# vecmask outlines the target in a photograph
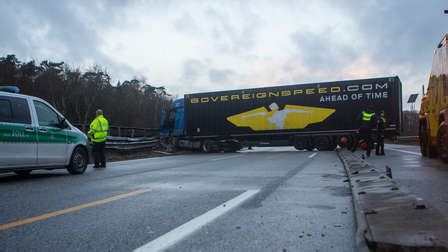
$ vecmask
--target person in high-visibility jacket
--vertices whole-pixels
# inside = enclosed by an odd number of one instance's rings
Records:
[[[109,128],[109,124],[107,120],[103,115],[103,111],[99,108],[96,112],[96,118],[91,122],[90,127],[88,134],[91,139],[93,146],[92,150],[94,159],[94,168],[106,168],[106,163],[104,151],[105,145],[107,138]]]
[[[358,145],[360,140],[362,139],[363,140],[367,143],[367,147],[366,152],[367,157],[370,157],[370,154],[373,147],[372,134],[372,129],[374,125],[375,121],[375,113],[371,108],[367,108],[366,110],[361,112],[361,113],[358,117],[358,121],[360,125],[359,127],[358,134],[355,136],[355,140],[353,144],[352,151],[352,152],[356,151],[357,145]]]
[[[387,121],[386,120],[384,113],[384,111],[381,111],[378,116],[376,120],[377,136],[376,155],[385,155],[384,148],[384,140],[385,136],[384,133],[386,126]]]

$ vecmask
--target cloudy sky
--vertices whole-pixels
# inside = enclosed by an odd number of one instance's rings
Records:
[[[448,15],[443,14],[443,9],[448,9],[448,0],[346,0],[244,1],[223,0],[197,1],[182,0],[138,1],[111,0],[79,1],[0,0],[2,14],[0,18],[0,56],[15,53],[20,60],[44,60],[63,61],[75,67],[89,68],[93,65],[100,65],[107,69],[115,81],[143,76],[150,84],[166,86],[169,93],[179,96],[185,93],[262,86],[399,75],[403,83],[405,97],[414,92],[420,92],[422,84],[426,84],[431,66],[434,48],[448,29]]]

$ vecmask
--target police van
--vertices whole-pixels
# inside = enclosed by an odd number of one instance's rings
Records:
[[[66,168],[70,174],[82,174],[86,170],[89,158],[87,146],[88,142],[87,136],[78,129],[72,125],[55,109],[45,101],[39,98],[31,96],[19,94],[18,88],[13,86],[8,86],[4,87],[0,87],[0,172],[14,172],[20,175],[28,175],[32,170],[41,169],[53,169]]]

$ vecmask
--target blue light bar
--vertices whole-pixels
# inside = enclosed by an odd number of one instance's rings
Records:
[[[12,93],[20,93],[20,89],[16,86],[0,86],[0,91]]]

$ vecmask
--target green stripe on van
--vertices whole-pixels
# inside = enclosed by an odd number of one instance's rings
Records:
[[[29,132],[25,130],[26,127],[30,127],[32,126],[21,124],[0,124],[0,142],[4,142],[25,143],[27,142],[32,143],[36,143],[37,141],[37,137],[35,133],[33,132]],[[35,128],[34,131],[36,130]]]
[[[87,143],[87,138],[77,132],[69,130],[64,130],[53,128],[46,128],[48,132],[39,132],[39,129],[37,127],[33,127],[33,132],[26,131],[26,127],[31,127],[30,125],[16,124],[10,124],[0,123],[0,142],[25,143],[68,143],[68,144],[80,142]]]

